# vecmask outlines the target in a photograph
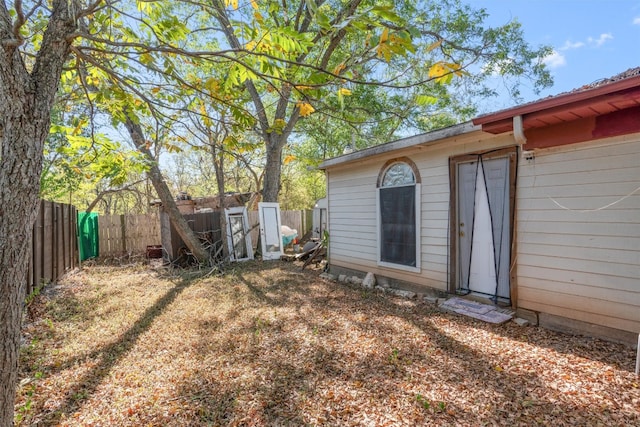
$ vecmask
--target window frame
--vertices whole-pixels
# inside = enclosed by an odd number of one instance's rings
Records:
[[[389,160],[382,168],[378,178],[376,193],[376,216],[377,248],[377,266],[404,271],[417,273],[421,272],[421,181],[415,164],[407,158]],[[381,189],[408,187],[414,186],[415,232],[415,266],[404,265],[382,260],[382,223],[381,200]],[[414,183],[383,187],[384,179],[388,170],[398,163],[404,163],[412,169],[414,177]]]

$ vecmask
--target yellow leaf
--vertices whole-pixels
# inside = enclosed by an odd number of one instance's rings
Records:
[[[313,87],[304,85],[296,85],[295,87],[296,89],[301,91],[305,90],[309,90],[313,89]]]
[[[434,64],[429,70],[429,77],[432,78],[438,78],[443,76],[449,72],[441,62]]]
[[[385,28],[382,33],[380,39],[380,44],[384,43],[388,40],[389,36],[389,29],[387,28]]]
[[[236,11],[238,8],[238,0],[225,0],[225,6],[227,7],[232,6]]]
[[[310,104],[305,102],[299,102],[295,105],[297,105],[301,117],[306,117],[310,115],[315,111],[314,107]]]
[[[334,69],[333,74],[339,75],[346,67],[344,63],[341,63]]]
[[[340,88],[338,92],[339,92],[339,94],[344,96],[348,96],[352,95],[352,91],[346,88]]]
[[[379,58],[384,57],[387,62],[389,62],[391,58],[391,50],[388,44],[384,43],[383,45],[382,43],[377,46],[377,55]]]
[[[296,156],[292,155],[287,155],[283,160],[284,165],[286,165],[290,163],[296,159]]]
[[[254,9],[258,9],[258,5],[256,0],[251,0],[251,4]]]
[[[151,89],[151,92],[154,94],[158,94],[156,93],[160,92],[161,88],[159,87],[155,87]]]
[[[502,372],[504,369],[503,368],[499,366],[496,366],[494,367],[495,371],[500,372]]]
[[[440,39],[435,42],[431,44],[427,47],[427,52],[429,52],[435,49],[441,45],[443,41],[443,39]]]

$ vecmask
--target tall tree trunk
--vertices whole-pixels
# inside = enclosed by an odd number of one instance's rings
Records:
[[[2,163],[0,170],[0,249],[0,318],[0,426],[12,425],[20,343],[20,329],[25,287],[28,276],[28,268],[31,252],[32,228],[39,205],[38,191],[39,173],[42,155],[38,148],[43,142],[38,136],[40,133],[29,118],[31,112],[26,111],[18,112],[15,103],[11,103],[15,116],[7,120],[3,110]],[[16,117],[19,113],[23,117]]]
[[[210,263],[209,255],[200,242],[180,212],[159,168],[157,161],[147,147],[145,138],[142,129],[139,124],[133,122],[127,114],[127,118],[125,125],[137,149],[145,156],[149,163],[150,167],[148,175],[163,205],[164,209],[179,235],[185,243],[195,258],[201,263]]]
[[[68,56],[73,34],[76,28],[76,1],[54,0],[51,4],[51,15],[41,43],[41,48],[35,57],[31,72],[26,68],[18,48],[22,42],[19,32],[21,25],[15,25],[4,3],[0,7],[0,106],[0,326],[0,427],[13,425],[22,311],[29,261],[31,257],[32,229],[39,203],[40,178],[42,170],[43,145],[50,129],[50,114],[60,79],[62,68]],[[16,24],[24,23],[24,15],[15,17]]]
[[[280,186],[282,163],[283,144],[281,143],[280,138],[271,138],[266,145],[266,160],[263,184],[262,199],[265,202],[277,202],[280,190]]]

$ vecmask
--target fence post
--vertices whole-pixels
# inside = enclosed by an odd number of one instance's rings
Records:
[[[46,276],[45,269],[45,216],[46,202],[41,201],[40,208],[40,216],[41,220],[40,233],[39,250],[40,262],[40,272],[39,277],[36,278],[34,285],[37,286],[40,281]]]
[[[67,234],[66,229],[68,225],[65,219],[68,218],[68,214],[65,218],[65,213],[68,209],[66,205],[61,205],[62,215],[62,223],[60,228],[62,236],[62,254],[61,258],[62,262],[62,271],[65,272],[67,271],[67,237],[66,239]]]
[[[51,229],[51,252],[50,250],[51,258],[51,282],[54,282],[57,277],[57,257],[56,251],[57,243],[57,208],[56,210],[55,205],[52,201],[49,205],[51,210],[51,216],[52,220]]]
[[[126,222],[124,214],[120,215],[121,234],[122,240],[122,249],[123,253],[127,253],[126,236]]]

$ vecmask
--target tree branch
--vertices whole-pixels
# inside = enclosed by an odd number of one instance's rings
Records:
[[[114,189],[110,189],[104,190],[99,192],[95,199],[89,204],[85,211],[88,213],[92,211],[95,207],[105,196],[109,194],[118,193],[124,191],[137,191],[133,187],[145,181],[145,179],[142,179],[126,185],[122,187]]]
[[[14,9],[16,13],[16,18],[13,27],[12,32],[16,40],[22,41],[23,39],[20,33],[20,29],[26,21],[22,6],[22,0],[14,0]]]
[[[269,122],[263,102],[255,86],[252,81],[246,79],[245,85],[250,95],[256,109],[256,112],[262,133],[265,140],[268,140],[268,136]],[[223,6],[219,0],[214,0],[213,2],[216,13],[216,19],[220,22],[224,34],[231,47],[237,51],[244,51],[239,41],[233,32],[231,24]]]

